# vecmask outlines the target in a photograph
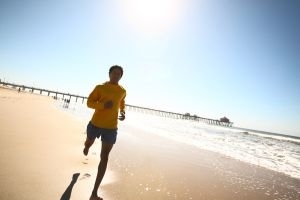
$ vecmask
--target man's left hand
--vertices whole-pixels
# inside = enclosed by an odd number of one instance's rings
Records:
[[[120,112],[120,116],[117,118],[121,121],[125,120],[125,112]]]

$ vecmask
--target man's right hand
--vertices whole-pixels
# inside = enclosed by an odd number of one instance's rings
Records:
[[[113,103],[110,99],[110,101],[106,101],[104,104],[104,108],[106,109],[109,109],[113,107]]]

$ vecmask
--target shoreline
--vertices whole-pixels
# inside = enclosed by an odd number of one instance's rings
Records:
[[[115,193],[111,191],[106,193],[114,194],[108,199],[119,199],[123,196],[127,197],[125,191],[134,188],[135,194],[124,199],[131,199],[135,196],[140,196],[141,199],[150,199],[154,198],[161,199],[239,199],[266,199],[283,198],[287,194],[296,199],[300,197],[300,189],[296,189],[300,184],[300,180],[281,173],[233,159],[217,153],[200,149],[186,144],[180,144],[174,141],[140,132],[134,128],[124,126],[119,127],[124,130],[119,138],[115,148],[111,155],[118,154],[118,158],[113,160],[112,167],[125,183],[116,183],[103,189],[113,190],[113,187],[119,187],[122,192]],[[127,157],[135,161],[131,164],[128,164]],[[135,146],[129,151],[127,146]],[[144,137],[144,142],[140,139]],[[126,148],[126,152],[122,151]],[[126,174],[122,173],[126,170]]]
[[[245,200],[256,199],[300,199],[300,181],[283,174],[252,165],[215,153],[172,141],[127,125],[125,121],[119,124],[119,132],[117,142],[110,155],[108,170],[98,192],[105,200],[164,199],[241,199]],[[80,124],[76,118],[53,106],[55,100],[48,97],[4,89],[0,87],[0,122],[1,142],[0,149],[2,153],[0,176],[0,198],[13,200],[22,199],[34,200],[39,199],[47,200],[60,199],[68,190],[72,200],[88,199],[96,176],[101,144],[98,139],[91,148],[89,154],[86,158],[82,153],[86,125],[85,121]],[[72,178],[77,180],[72,182]]]

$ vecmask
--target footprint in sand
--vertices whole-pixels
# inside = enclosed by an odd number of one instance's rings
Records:
[[[88,161],[87,157],[84,162],[83,160],[82,163],[84,164],[88,164],[87,160]]]
[[[82,180],[90,177],[91,175],[87,173],[86,173],[78,180]]]

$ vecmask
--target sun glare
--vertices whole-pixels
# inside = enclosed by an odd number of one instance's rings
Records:
[[[180,17],[182,16],[184,8],[184,0],[120,0],[118,4],[125,21],[128,24],[133,28],[144,33],[151,34],[160,34],[171,29],[173,27],[180,21]]]

